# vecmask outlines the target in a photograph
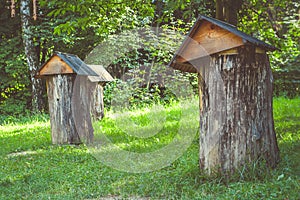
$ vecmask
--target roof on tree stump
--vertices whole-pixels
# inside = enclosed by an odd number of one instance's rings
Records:
[[[110,74],[106,71],[104,67],[100,65],[88,65],[81,60],[77,55],[66,53],[59,52],[55,52],[47,62],[41,66],[37,73],[36,77],[39,78],[46,76],[56,75],[61,74],[67,75],[68,74],[75,74],[84,76],[88,76],[89,80],[92,82],[108,82],[113,80],[113,79]]]
[[[106,70],[102,65],[89,65],[88,63],[88,67],[89,67],[97,73],[97,76],[88,76],[89,80],[92,82],[110,82],[114,80],[113,78]]]
[[[277,48],[264,42],[241,31],[240,31],[234,26],[225,22],[206,16],[200,15],[196,21],[185,39],[181,45],[179,49],[172,59],[169,65],[174,68],[186,72],[191,72],[196,73],[197,69],[191,64],[193,60],[197,60],[215,54],[219,53],[230,54],[237,54],[236,48],[244,46],[252,46],[256,47],[256,52],[261,53],[265,53],[265,51],[273,51],[277,49]]]

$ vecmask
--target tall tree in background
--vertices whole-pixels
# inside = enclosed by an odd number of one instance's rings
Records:
[[[30,73],[31,86],[32,100],[32,110],[36,112],[43,110],[45,106],[43,95],[45,93],[43,84],[44,85],[40,79],[35,79],[34,77],[40,65],[39,58],[39,56],[36,50],[36,48],[34,44],[34,38],[33,34],[31,30],[31,17],[32,19],[31,11],[30,0],[21,0],[20,3],[21,27],[22,25],[22,36],[23,42],[26,58]]]
[[[242,0],[216,0],[216,18],[220,20],[225,21],[233,25],[237,26],[238,22],[238,13],[242,6]]]

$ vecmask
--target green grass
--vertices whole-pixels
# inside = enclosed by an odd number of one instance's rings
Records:
[[[89,149],[86,145],[74,146],[59,146],[51,144],[49,120],[47,116],[37,116],[24,118],[0,117],[1,122],[0,131],[0,199],[97,199],[107,197],[124,199],[128,198],[135,199],[139,198],[154,199],[300,199],[300,168],[300,99],[275,98],[274,103],[274,113],[275,127],[278,139],[282,159],[276,170],[268,170],[264,168],[254,167],[255,173],[250,171],[240,176],[236,176],[234,180],[226,182],[222,177],[209,178],[199,171],[198,162],[198,143],[196,135],[192,143],[185,153],[170,165],[160,170],[146,173],[131,173],[119,171],[105,165],[89,153]],[[175,138],[180,127],[179,120],[184,114],[185,110],[180,109],[179,105],[175,103],[165,109],[161,115],[165,125],[159,130],[157,134],[149,138],[137,138],[126,133],[116,120],[109,117],[97,124],[97,128],[107,135],[109,139],[121,149],[140,153],[145,152],[152,152],[165,146]],[[139,109],[129,117],[142,127],[149,127],[150,132],[156,129],[153,123],[147,123],[150,118],[148,109]]]

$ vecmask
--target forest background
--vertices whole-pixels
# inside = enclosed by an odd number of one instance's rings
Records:
[[[121,0],[117,1],[113,0],[100,1],[90,0],[83,1],[79,0],[64,1],[58,0],[38,0],[35,9],[31,1],[27,0],[10,1],[0,0],[0,78],[1,82],[0,91],[0,114],[19,116],[30,112],[47,111],[47,100],[45,92],[45,83],[41,82],[38,87],[43,93],[39,96],[40,102],[33,102],[33,89],[31,79],[34,69],[28,66],[27,57],[36,57],[35,68],[39,67],[56,51],[66,52],[78,55],[83,60],[98,46],[106,42],[111,46],[116,46],[116,36],[128,30],[147,27],[159,27],[164,30],[171,30],[170,34],[163,35],[165,43],[154,48],[150,41],[143,49],[134,48],[124,56],[118,58],[105,66],[116,80],[116,82],[106,85],[105,100],[108,106],[111,99],[110,92],[113,86],[123,74],[142,65],[148,67],[154,61],[166,67],[175,52],[194,22],[200,14],[214,17],[216,13],[216,1],[204,0],[141,0],[133,1]],[[243,31],[279,48],[269,55],[274,76],[274,95],[292,98],[300,95],[300,52],[299,43],[300,37],[299,2],[294,0],[248,0],[234,2],[240,6],[238,13],[238,28]],[[140,96],[139,102],[147,103],[144,97],[153,97],[153,92],[148,88],[137,91]],[[28,20],[28,24],[21,20],[24,13],[21,8],[24,3],[29,5],[30,14],[24,17]],[[25,51],[24,44],[27,38],[33,41],[31,51]],[[195,79],[186,74],[178,74],[188,78],[193,82]],[[163,97],[168,100],[168,94]]]

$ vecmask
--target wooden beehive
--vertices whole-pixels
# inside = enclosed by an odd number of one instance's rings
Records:
[[[256,53],[264,54],[268,51],[272,51],[276,50],[276,48],[258,39],[248,35],[243,32],[239,31],[236,27],[225,22],[212,18],[205,16],[199,16],[199,17],[190,31],[185,40],[181,45],[179,49],[170,62],[170,66],[175,69],[186,72],[197,73],[199,70],[199,63],[201,66],[201,58],[204,59],[213,55],[219,54],[220,55],[233,55],[238,54],[240,49],[247,47],[253,47]]]
[[[170,66],[183,72],[198,73],[200,122],[200,168],[206,170],[210,173],[216,170],[229,174],[246,162],[254,161],[259,158],[264,158],[269,166],[275,167],[279,159],[279,152],[274,129],[274,123],[272,113],[272,83],[273,79],[268,57],[267,52],[276,50],[276,48],[258,39],[248,35],[240,31],[235,27],[225,22],[205,16],[200,16],[181,45],[179,49],[170,62]]]
[[[91,142],[93,139],[93,132],[91,115],[95,118],[101,118],[103,115],[103,90],[102,86],[107,82],[113,80],[109,73],[101,66],[97,65],[86,65],[78,56],[71,54],[56,52],[52,56],[38,71],[36,77],[46,79],[50,116],[52,140],[53,144],[75,144],[85,142]]]

